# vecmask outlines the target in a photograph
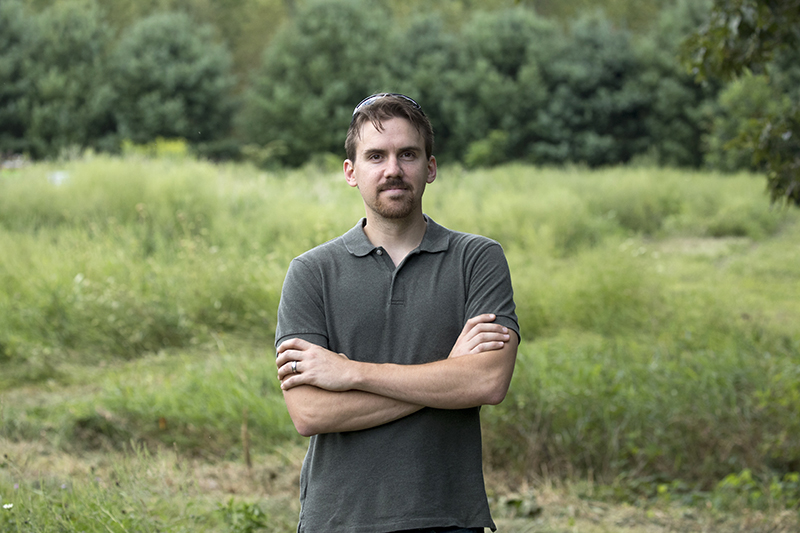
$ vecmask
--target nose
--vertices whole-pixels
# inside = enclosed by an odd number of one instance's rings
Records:
[[[403,171],[398,159],[396,155],[391,155],[387,158],[386,165],[384,171],[385,176],[390,177],[402,177]]]

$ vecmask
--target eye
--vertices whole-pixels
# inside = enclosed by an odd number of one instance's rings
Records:
[[[406,160],[412,160],[416,158],[416,153],[412,151],[406,151],[401,154],[400,157]]]

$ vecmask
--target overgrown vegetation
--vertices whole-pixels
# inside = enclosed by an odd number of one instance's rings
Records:
[[[800,471],[800,429],[795,421],[800,394],[797,278],[800,274],[797,212],[768,207],[760,181],[749,175],[726,176],[632,167],[593,171],[577,168],[560,170],[516,165],[474,172],[446,166],[428,192],[425,211],[445,226],[492,236],[504,245],[511,265],[523,338],[511,392],[503,404],[485,411],[487,465],[518,483],[544,478],[573,479],[587,476],[610,488],[604,494],[614,499],[695,498],[714,493],[713,505],[746,500],[769,506],[797,508],[796,472]],[[1,436],[12,441],[41,441],[69,453],[125,449],[132,441],[153,450],[162,445],[189,456],[234,460],[302,440],[294,434],[274,376],[272,338],[282,277],[290,258],[347,230],[363,213],[359,198],[336,173],[314,165],[292,172],[267,173],[246,165],[214,165],[195,161],[167,142],[117,158],[102,156],[26,167],[0,176],[0,364]],[[256,510],[231,508],[232,515],[243,516]],[[173,154],[155,159],[146,153]]]

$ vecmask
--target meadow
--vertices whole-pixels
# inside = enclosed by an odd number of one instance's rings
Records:
[[[265,172],[248,165],[217,165],[185,157],[130,154],[123,157],[88,155],[69,161],[34,164],[0,173],[0,501],[0,531],[289,531],[296,517],[296,479],[304,445],[287,416],[275,375],[273,337],[282,278],[292,257],[351,228],[364,212],[357,191],[346,186],[337,163],[322,157],[298,170]],[[509,395],[500,406],[483,408],[485,458],[491,501],[502,531],[568,531],[645,530],[655,519],[688,532],[687,512],[698,529],[714,523],[717,531],[792,531],[800,522],[800,210],[769,205],[763,177],[633,166],[596,170],[509,165],[491,169],[444,168],[426,193],[425,212],[446,227],[490,236],[502,243],[510,263],[523,338]],[[643,510],[639,518],[620,518],[608,508]],[[602,517],[613,513],[616,529],[593,529]]]

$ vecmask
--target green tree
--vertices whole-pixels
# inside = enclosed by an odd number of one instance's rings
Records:
[[[647,149],[647,133],[644,123],[649,97],[641,83],[641,67],[634,52],[628,31],[615,27],[603,16],[597,14],[577,20],[562,39],[554,41],[548,56],[540,62],[540,77],[549,89],[548,101],[535,118],[535,131],[538,138],[532,139],[529,148],[529,158],[538,163],[562,163],[572,161],[582,162],[592,166],[622,163]]]
[[[475,161],[475,156],[490,147],[496,153],[488,160],[498,163],[505,159],[519,159],[524,157],[535,132],[531,129],[549,96],[549,89],[541,78],[541,62],[547,55],[548,45],[557,33],[555,26],[539,18],[532,10],[519,8],[486,13],[476,12],[461,32],[460,62],[450,74],[448,83],[457,97],[447,99],[444,104],[447,112],[445,119],[453,129],[452,142],[463,149],[460,160],[470,153],[470,161]]]
[[[717,77],[728,80],[737,78],[748,72],[765,73],[773,84],[773,76],[769,67],[780,53],[786,50],[796,51],[800,45],[800,0],[714,0],[708,19],[683,43],[683,54],[694,73],[702,79]],[[784,201],[800,206],[800,103],[795,92],[789,109],[778,112],[766,109],[764,115],[758,118],[759,127],[742,131],[739,140],[740,145],[752,151],[755,165],[763,165],[767,175],[767,186],[773,201]]]
[[[25,132],[25,123],[20,101],[26,92],[23,70],[27,45],[25,41],[31,34],[31,19],[25,15],[22,4],[15,0],[0,2],[0,156],[6,153],[17,153],[26,151],[24,138]]]
[[[639,62],[642,66],[640,82],[650,99],[644,120],[649,138],[648,156],[661,165],[696,167],[702,166],[704,156],[704,140],[708,133],[720,84],[708,81],[700,83],[685,69],[678,56],[680,41],[696,28],[706,13],[709,6],[709,1],[679,0],[675,5],[663,9],[652,25],[651,31],[635,38],[635,47]]]
[[[122,35],[110,59],[110,75],[116,96],[114,111],[119,137],[139,143],[147,143],[159,137],[185,139],[193,144],[214,142],[229,136],[235,103],[231,92],[236,82],[230,70],[231,62],[227,48],[214,40],[212,29],[206,25],[197,25],[188,15],[181,13],[156,13],[137,22]]]
[[[771,85],[768,76],[748,74],[728,83],[719,95],[718,108],[714,114],[712,130],[708,136],[706,151],[706,162],[709,167],[727,172],[732,172],[744,169],[758,171],[763,169],[754,158],[753,149],[747,139],[759,138],[763,127],[763,117],[771,115],[777,116],[791,110],[791,104],[787,96],[781,94]]]
[[[393,60],[387,53],[389,28],[387,12],[376,2],[350,0],[311,1],[299,7],[297,15],[282,28],[265,52],[262,65],[255,73],[246,98],[241,127],[247,139],[263,148],[272,148],[273,162],[293,166],[303,164],[315,153],[343,153],[343,133],[350,122],[353,106],[370,93],[387,89],[386,62]]]
[[[15,140],[12,144],[23,148],[36,158],[57,156],[66,149],[94,146],[103,147],[113,129],[110,111],[112,92],[106,81],[105,51],[110,35],[94,2],[69,1],[55,4],[37,15],[28,15],[29,19],[17,20],[25,26],[26,33],[22,38],[14,37],[14,28],[2,38],[12,40],[11,52],[3,56],[12,66],[14,78],[4,91],[7,102],[3,107],[8,112],[12,135]]]
[[[395,33],[391,56],[397,59],[389,63],[392,81],[391,86],[418,98],[436,128],[437,156],[441,161],[465,160],[469,153],[470,164],[493,164],[517,157],[524,153],[526,122],[546,99],[546,90],[536,79],[538,46],[548,41],[556,27],[537,17],[530,9],[513,8],[488,12],[476,11],[462,27],[450,30],[443,14],[429,13],[415,17],[408,26]]]

